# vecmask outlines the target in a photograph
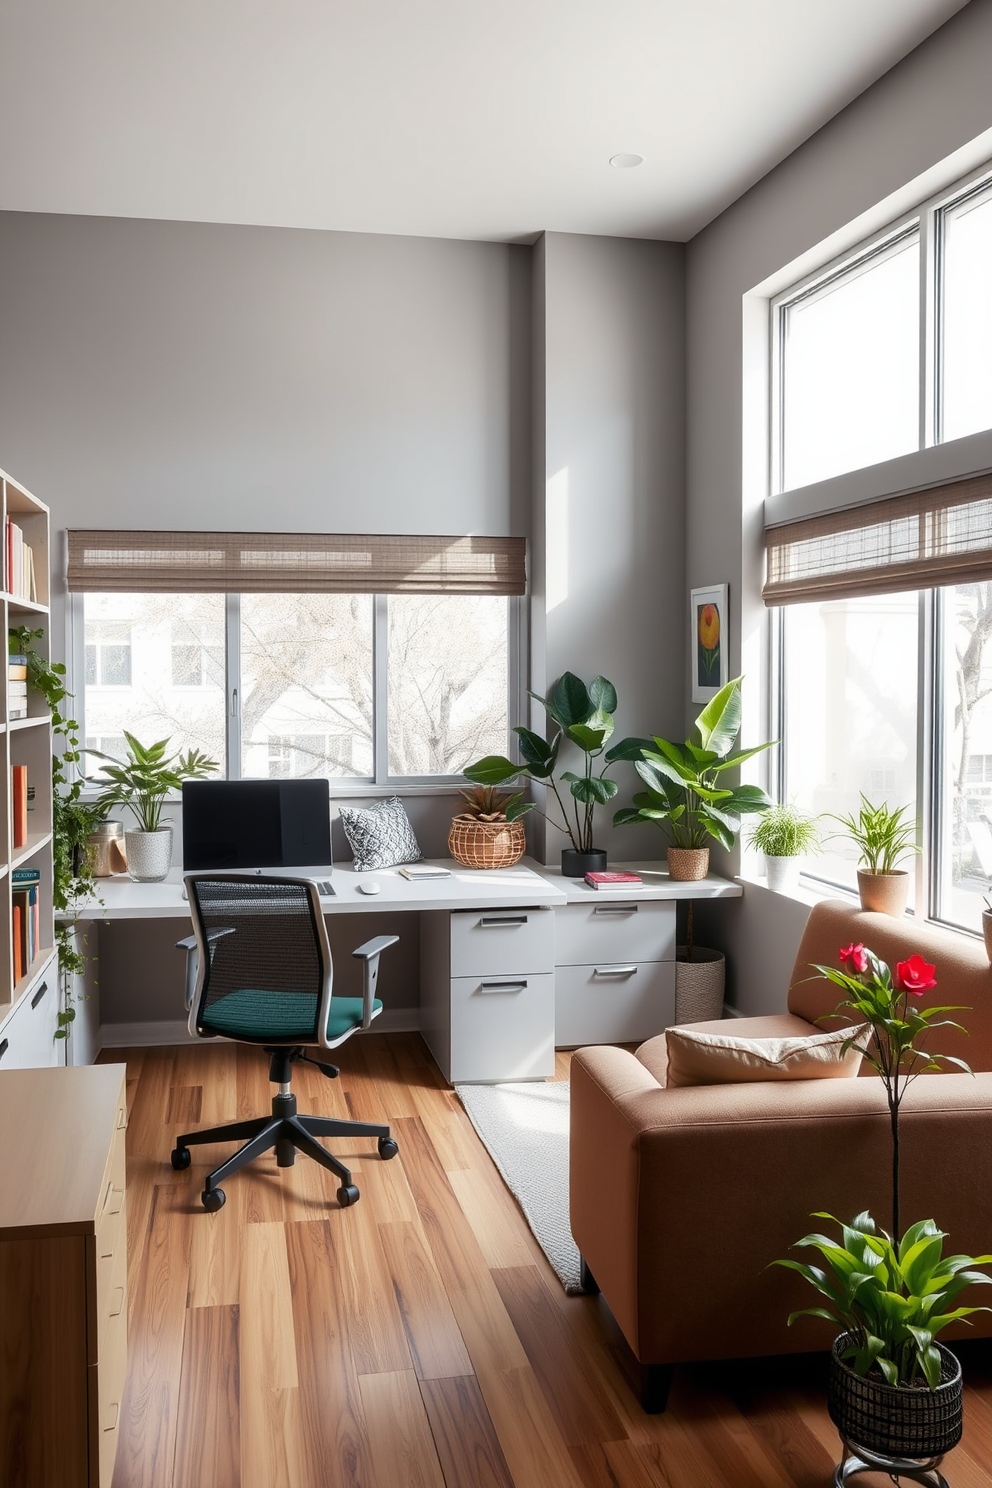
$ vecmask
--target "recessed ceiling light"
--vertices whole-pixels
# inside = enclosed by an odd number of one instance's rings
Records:
[[[617,168],[630,168],[638,166],[643,163],[643,157],[635,153],[619,153],[610,158],[610,165]]]

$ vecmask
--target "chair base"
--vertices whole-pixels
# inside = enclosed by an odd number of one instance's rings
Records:
[[[396,1155],[398,1149],[388,1126],[331,1118],[298,1114],[296,1098],[291,1092],[281,1091],[272,1098],[272,1117],[261,1117],[187,1133],[178,1137],[172,1155],[173,1169],[180,1170],[190,1167],[190,1146],[235,1140],[245,1144],[206,1177],[202,1199],[205,1210],[216,1211],[225,1203],[221,1182],[257,1157],[275,1147],[277,1165],[282,1168],[294,1165],[297,1151],[302,1152],[336,1175],[342,1181],[337,1195],[343,1207],[358,1200],[359,1191],[351,1182],[351,1171],[317,1141],[317,1137],[365,1136],[378,1138],[379,1155],[386,1160]]]

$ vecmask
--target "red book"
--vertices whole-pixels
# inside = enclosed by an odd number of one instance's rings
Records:
[[[28,838],[27,811],[27,766],[15,764],[12,768],[12,805],[13,827],[13,845],[15,849],[26,846]]]
[[[585,874],[585,882],[591,887],[596,889],[607,888],[621,888],[642,885],[643,881],[640,875],[632,872],[620,871],[604,871],[602,872],[589,872]]]

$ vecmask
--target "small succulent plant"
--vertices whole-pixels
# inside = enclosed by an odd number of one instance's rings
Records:
[[[462,798],[466,804],[460,815],[484,822],[506,820],[506,808],[512,801],[520,799],[520,796],[512,796],[492,785],[479,785],[470,790],[461,792]]]

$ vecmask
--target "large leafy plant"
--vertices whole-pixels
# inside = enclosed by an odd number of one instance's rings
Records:
[[[618,794],[618,783],[606,774],[617,760],[636,760],[648,741],[629,738],[606,748],[615,730],[616,690],[608,680],[598,676],[587,687],[577,675],[567,672],[558,679],[547,699],[532,691],[529,695],[543,704],[551,721],[548,739],[522,726],[514,729],[523,763],[516,763],[504,756],[490,755],[467,767],[463,773],[472,783],[497,786],[517,777],[528,777],[548,786],[558,807],[559,819],[539,812],[566,834],[576,852],[590,852],[594,846],[594,813],[597,805],[605,805]],[[569,743],[577,747],[583,757],[581,771],[565,770],[555,779],[560,752]],[[507,820],[512,821],[539,806],[517,794],[505,805]],[[568,784],[571,801],[563,797],[558,781]]]
[[[725,774],[772,745],[766,743],[734,754],[734,748],[741,726],[741,677],[726,684],[708,703],[694,723],[698,741],[691,739],[680,745],[657,737],[638,750],[634,766],[648,789],[633,797],[633,805],[614,814],[614,824],[645,822],[666,826],[673,847],[689,849],[705,847],[712,838],[728,849],[733,846],[743,815],[765,811],[775,804],[759,786],[726,784]]]
[[[113,805],[125,805],[132,811],[141,830],[152,833],[159,829],[162,804],[167,794],[179,790],[184,780],[202,778],[216,772],[218,763],[200,750],[190,750],[185,753],[168,753],[169,738],[144,747],[132,734],[124,731],[128,759],[122,762],[101,751],[88,748],[85,752],[105,761],[102,773],[94,782],[104,787],[97,803],[97,809],[104,815]]]
[[[866,1376],[875,1366],[890,1385],[909,1385],[922,1377],[932,1390],[940,1383],[941,1358],[933,1339],[950,1323],[988,1308],[954,1306],[960,1292],[971,1284],[990,1284],[992,1277],[972,1268],[992,1261],[992,1255],[942,1257],[945,1234],[929,1218],[911,1226],[896,1246],[885,1232],[878,1233],[868,1212],[862,1212],[848,1226],[821,1212],[812,1217],[831,1220],[840,1226],[841,1242],[814,1232],[797,1241],[797,1246],[819,1250],[826,1266],[781,1259],[772,1263],[799,1272],[826,1300],[827,1305],[798,1310],[789,1315],[789,1325],[796,1317],[810,1315],[833,1321],[849,1337],[841,1355],[859,1375]]]

